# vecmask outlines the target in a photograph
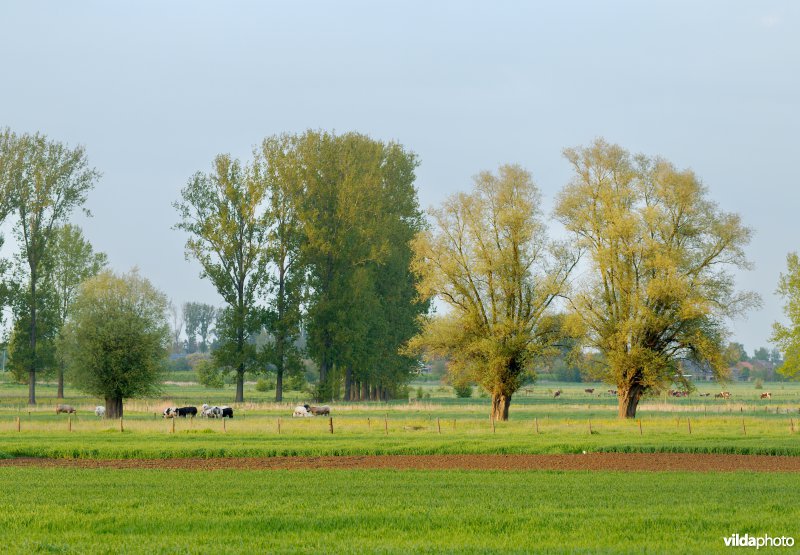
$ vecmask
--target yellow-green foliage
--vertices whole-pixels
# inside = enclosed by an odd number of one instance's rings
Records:
[[[428,319],[422,334],[410,342],[411,346],[437,356],[448,357],[453,382],[476,381],[496,397],[509,398],[520,386],[521,378],[535,355],[541,354],[552,341],[557,328],[549,311],[553,299],[563,290],[565,281],[576,260],[568,250],[549,242],[541,219],[540,194],[529,173],[518,166],[506,165],[499,168],[498,176],[484,171],[475,177],[474,191],[450,196],[440,209],[431,211],[434,227],[418,235],[414,242],[415,256],[411,266],[420,277],[419,292],[424,299],[436,296],[449,306],[449,314]]]
[[[675,380],[678,359],[686,356],[707,364],[719,376],[726,370],[722,354],[725,318],[739,314],[759,301],[755,295],[735,292],[732,275],[725,268],[749,268],[743,249],[752,234],[736,214],[725,213],[707,198],[707,190],[691,170],[679,170],[663,159],[633,156],[617,145],[598,140],[588,147],[567,149],[564,154],[573,167],[574,177],[559,196],[555,213],[585,252],[591,272],[587,285],[571,297],[571,309],[578,322],[572,322],[571,328],[584,332],[584,346],[604,354],[606,365],[602,377],[620,388],[622,403],[634,411],[641,394]]]

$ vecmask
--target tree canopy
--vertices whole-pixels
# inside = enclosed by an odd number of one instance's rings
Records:
[[[27,283],[23,290],[26,298],[27,352],[23,353],[22,344],[16,351],[18,356],[28,361],[29,404],[36,404],[35,390],[36,374],[41,368],[42,358],[37,355],[37,336],[42,327],[36,320],[46,295],[40,295],[39,286],[49,278],[45,262],[57,226],[66,220],[73,210],[82,206],[100,174],[89,166],[84,147],[71,148],[40,133],[18,135],[6,128],[0,134],[0,169],[1,189],[7,196],[4,205],[16,214],[15,234],[21,248],[21,258],[25,266]]]
[[[123,415],[123,399],[151,395],[158,392],[170,341],[170,331],[166,316],[168,302],[166,296],[154,288],[152,284],[135,270],[121,276],[105,271],[85,281],[81,286],[62,336],[62,347],[67,363],[68,380],[79,389],[105,399],[107,418],[117,418]]]
[[[564,291],[566,281],[577,260],[577,254],[559,244],[549,241],[541,217],[541,201],[540,194],[529,173],[517,165],[500,166],[498,173],[483,172],[475,176],[473,192],[453,195],[446,200],[441,208],[430,212],[434,227],[419,234],[414,242],[414,269],[420,277],[419,292],[423,298],[439,297],[448,307],[447,313],[426,320],[423,333],[412,341],[412,347],[427,349],[432,355],[448,357],[450,373],[455,375],[454,381],[478,381],[492,396],[492,417],[506,421],[512,396],[520,386],[524,373],[531,370],[532,358],[541,354],[553,343],[560,329],[550,309],[556,297]]]
[[[589,269],[586,281],[570,298],[573,328],[583,336],[582,347],[601,352],[602,366],[597,373],[619,389],[619,417],[634,417],[639,401],[644,394],[682,378],[677,363],[684,357],[708,366],[721,378],[727,370],[723,355],[726,319],[742,313],[759,302],[755,294],[736,292],[730,268],[750,268],[744,252],[752,234],[737,214],[724,212],[708,198],[707,190],[691,170],[678,170],[665,159],[631,155],[622,148],[599,139],[587,147],[566,149],[565,154],[575,175],[558,197],[555,214],[585,252]]]
[[[176,227],[187,232],[186,255],[197,259],[203,270],[201,276],[209,279],[227,304],[218,321],[217,335],[222,344],[213,354],[219,365],[236,372],[236,402],[244,401],[244,375],[247,370],[259,370],[259,361],[256,350],[251,340],[262,328],[263,314],[257,302],[267,280],[266,259],[263,255],[268,237],[269,215],[266,209],[267,191],[262,182],[253,178],[251,167],[244,167],[228,155],[218,155],[209,174],[196,173],[182,191],[182,200],[173,204],[181,219]]]
[[[783,309],[789,321],[788,325],[777,322],[773,324],[773,332],[771,340],[783,354],[784,363],[778,371],[784,375],[795,378],[800,377],[800,260],[796,252],[787,254],[787,272],[780,275],[777,292],[785,301]]]

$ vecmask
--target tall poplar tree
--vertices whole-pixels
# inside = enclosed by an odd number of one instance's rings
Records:
[[[62,143],[50,140],[42,133],[17,135],[6,128],[2,133],[0,140],[2,167],[0,174],[3,181],[1,188],[9,193],[8,202],[17,217],[15,229],[26,271],[26,283],[24,287],[27,298],[28,352],[23,355],[28,362],[29,404],[36,405],[35,391],[36,375],[41,365],[37,350],[37,333],[40,328],[37,319],[43,299],[39,287],[48,277],[45,266],[45,261],[57,226],[68,218],[72,211],[83,206],[90,191],[101,174],[90,167],[83,147],[71,148]]]
[[[101,252],[95,252],[91,244],[85,238],[80,228],[74,225],[66,224],[56,230],[50,255],[52,267],[50,280],[59,305],[56,312],[59,331],[64,326],[69,316],[71,307],[75,300],[80,284],[89,278],[98,274],[107,265],[107,256]],[[64,376],[65,362],[63,356],[58,352],[57,357],[57,398],[64,399]]]
[[[305,284],[305,276],[300,257],[304,236],[299,213],[302,200],[303,184],[300,176],[302,169],[297,149],[300,138],[296,136],[283,135],[266,138],[254,153],[254,178],[262,183],[269,193],[268,207],[271,225],[268,235],[266,253],[271,269],[269,281],[270,296],[268,307],[267,327],[273,342],[264,347],[264,359],[276,367],[276,401],[282,401],[284,377],[287,373],[296,374],[302,370],[301,354],[296,344],[301,328],[301,306]]]
[[[186,244],[186,256],[197,259],[203,269],[201,276],[210,280],[227,305],[218,320],[217,336],[220,340],[220,348],[213,353],[218,365],[236,372],[236,402],[244,401],[244,376],[246,371],[258,369],[259,361],[252,339],[263,327],[263,313],[257,303],[267,279],[267,259],[264,255],[270,225],[267,207],[268,192],[261,181],[253,178],[252,168],[244,167],[228,155],[220,155],[215,158],[212,171],[208,174],[196,173],[182,191],[182,200],[173,204],[182,220],[175,226],[189,234]]]

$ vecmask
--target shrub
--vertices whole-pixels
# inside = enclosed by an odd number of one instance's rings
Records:
[[[275,385],[273,381],[262,378],[259,378],[256,383],[255,387],[256,391],[262,392],[266,392],[271,390],[275,388]]]
[[[456,397],[461,398],[470,398],[472,395],[472,385],[468,383],[463,384],[457,384],[453,386],[454,392],[455,390]]]
[[[417,388],[416,393],[416,398],[418,399],[422,399],[424,395],[424,392],[422,387],[421,386]]]
[[[209,360],[201,360],[195,367],[195,371],[197,375],[198,381],[203,386],[211,388],[220,389],[224,386],[224,378],[222,372]]]
[[[763,381],[761,378],[757,378],[754,383],[755,385],[754,384],[755,389],[762,389],[763,387]]]

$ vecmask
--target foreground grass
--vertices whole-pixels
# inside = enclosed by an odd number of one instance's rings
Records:
[[[8,510],[0,512],[0,539],[6,553],[106,553],[166,553],[297,552],[302,549],[333,553],[354,552],[552,552],[705,553],[726,552],[722,537],[737,533],[799,536],[800,490],[795,474],[734,473],[726,474],[675,473],[436,471],[212,471],[85,470],[1,468],[0,487]]]

